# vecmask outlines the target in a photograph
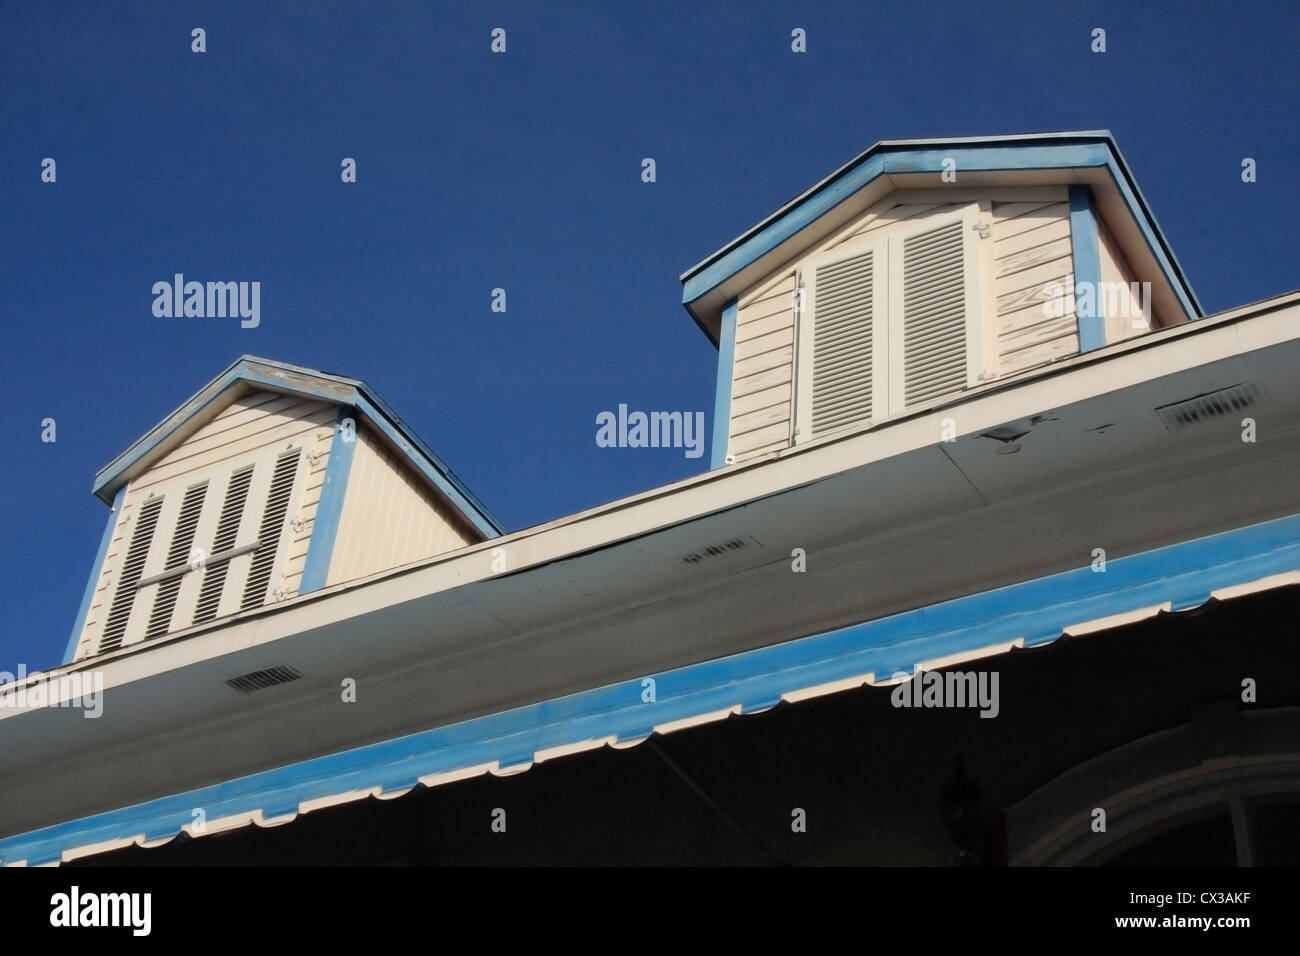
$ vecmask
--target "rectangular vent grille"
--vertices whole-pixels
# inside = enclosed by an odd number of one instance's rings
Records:
[[[869,420],[872,414],[872,392],[874,271],[873,252],[868,252],[816,269],[812,359],[813,396],[812,401],[812,429],[814,434]]]
[[[135,599],[137,585],[142,576],[143,569],[149,553],[163,500],[160,496],[147,501],[142,505],[135,524],[113,600],[99,645],[99,653],[115,650],[121,645]]]
[[[298,680],[303,676],[294,668],[284,665],[252,672],[225,681],[229,686],[244,693],[249,693]]]
[[[967,381],[965,285],[962,223],[958,222],[905,239],[903,259],[904,404],[910,405],[963,389]]]
[[[682,559],[687,564],[697,564],[709,559],[716,558],[737,551],[749,548],[752,542],[742,538],[735,538],[728,541],[708,546],[697,551],[684,555]]]
[[[1268,402],[1268,398],[1262,387],[1254,383],[1243,383],[1157,408],[1156,412],[1168,430],[1176,433],[1190,427],[1237,414]]]

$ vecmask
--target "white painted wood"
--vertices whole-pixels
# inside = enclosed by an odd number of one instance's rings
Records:
[[[792,361],[793,355],[793,346],[785,346],[736,363],[736,377],[740,378],[783,365],[788,367]]]
[[[1001,356],[1002,367],[1007,374],[1020,372],[1067,358],[1077,354],[1079,349],[1077,332],[1072,331],[1068,335],[1036,344],[1031,347],[1005,353]]]
[[[1046,308],[1046,303],[1035,303],[1024,309],[1001,314],[996,319],[997,336],[1003,337],[1038,324],[1051,322],[1061,318],[1069,318],[1071,322],[1075,322],[1076,301],[1073,294],[1063,294],[1053,308],[1060,315],[1055,315]]]
[[[748,457],[749,453],[769,445],[785,443],[788,437],[788,426],[783,423],[759,429],[732,438],[731,453],[739,459],[743,456]]]
[[[1064,238],[1068,240],[1070,236],[1070,226],[1068,218],[1056,218],[1043,221],[1034,228],[1010,235],[1003,234],[1001,238],[995,238],[994,253],[999,260],[1035,247],[1042,246]]]
[[[1068,211],[1068,191],[1067,196],[1055,202],[1035,200],[1011,202],[995,202],[993,211],[995,228],[999,227],[1004,221],[1020,217],[1037,210],[1062,202],[1067,202]]]
[[[1067,236],[1054,242],[1029,248],[1017,253],[996,260],[996,277],[1001,279],[1032,268],[1072,256],[1072,246],[1067,227]]]
[[[183,474],[194,474],[227,462],[233,467],[239,458],[254,455],[264,447],[302,439],[316,428],[332,427],[336,414],[335,407],[321,402],[305,402],[292,406],[293,416],[279,412],[254,416],[235,429],[227,429],[215,434],[209,432],[210,425],[198,431],[170,454],[137,479],[137,486],[142,487],[166,481]]]
[[[995,324],[996,316],[996,250],[992,248],[993,204],[992,200],[982,200],[977,203],[979,229],[976,234],[975,268],[979,274],[976,289],[967,291],[978,302],[980,330],[977,339],[972,345],[980,361],[974,385],[980,384],[979,373],[983,374],[985,382],[995,379],[1000,375],[1000,355]]]
[[[997,345],[1003,353],[1008,353],[1044,342],[1077,333],[1077,322],[1075,314],[1071,313],[1059,318],[1051,318],[1019,328],[997,337]]]
[[[984,187],[964,187],[954,183],[951,187],[905,188],[891,195],[902,203],[926,203],[963,204],[974,202],[1022,203],[1037,205],[1068,201],[1068,186]]]
[[[793,308],[792,289],[776,296],[760,299],[745,308],[738,310],[737,321],[737,332],[738,336],[750,325],[759,320],[775,315],[783,315],[792,316]]]
[[[779,366],[753,374],[735,379],[732,392],[733,401],[737,398],[750,395],[771,388],[775,388],[791,382],[791,368],[787,366]]]
[[[788,327],[763,335],[743,341],[737,341],[735,348],[735,360],[738,364],[744,360],[793,344],[793,327]]]
[[[967,275],[969,310],[975,320],[968,327],[968,388],[1000,374],[1000,315],[1042,306],[1042,299],[1032,287],[1054,279],[1064,284],[1072,269],[1068,213],[1068,187],[1060,182],[1037,185],[992,184],[974,185],[968,183],[946,187],[932,183],[893,190],[833,230],[795,261],[783,264],[740,296],[736,344],[733,356],[730,437],[741,434],[737,419],[789,402],[791,442],[809,441],[810,396],[812,365],[810,321],[815,308],[814,269],[828,257],[849,257],[865,243],[932,227],[953,216],[973,215],[970,225],[983,224],[992,236],[982,240],[975,231],[966,241],[970,266]],[[885,351],[872,367],[873,389],[881,389],[872,406],[886,411],[902,401],[901,332],[897,337],[900,352]],[[793,292],[802,274],[805,285],[805,321],[795,321]],[[890,282],[882,282],[886,297],[878,309],[878,321],[888,322],[902,304],[888,301]],[[760,450],[729,445],[729,453],[737,461]],[[884,241],[879,261],[887,262],[902,249]],[[890,349],[891,329],[880,329],[878,343]],[[1019,341],[1039,341],[1044,333],[1025,332]]]
[[[787,422],[789,415],[787,403],[773,405],[733,417],[732,422],[732,435],[738,437],[747,432],[774,424]]]
[[[1068,222],[1069,216],[1069,202],[1063,202],[1044,206],[1024,211],[1011,218],[1000,218],[995,216],[994,233],[994,241],[1003,241],[1021,233],[1063,218]]]
[[[738,328],[737,342],[748,341],[753,338],[770,333],[774,331],[785,330],[793,334],[794,316],[792,308],[788,308],[768,316],[749,322]]]
[[[1005,277],[999,284],[997,300],[999,313],[1013,311],[1032,303],[1044,301],[1060,291],[1051,287],[1062,284],[1064,279],[1072,273],[1072,258],[1064,257]]]
[[[359,428],[327,580],[328,584],[340,583],[461,548],[478,539],[456,519],[453,512],[368,428]]]
[[[742,312],[763,299],[776,298],[782,295],[790,295],[794,289],[795,277],[795,271],[791,269],[783,271],[778,271],[770,277],[757,285],[738,299],[738,309]]]
[[[731,409],[734,421],[744,415],[762,408],[783,405],[787,407],[787,415],[792,393],[792,383],[788,380],[772,388],[750,394],[733,400]]]

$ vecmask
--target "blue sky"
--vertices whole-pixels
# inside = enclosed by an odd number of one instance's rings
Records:
[[[879,139],[1110,127],[1208,313],[1300,287],[1296,50],[1300,13],[1281,3],[1242,11],[1205,5],[749,3],[131,3],[7,4],[0,41],[0,302],[7,395],[0,502],[7,542],[0,554],[0,669],[49,667],[60,661],[108,510],[89,493],[93,473],[241,354],[257,354],[366,379],[513,531],[703,471],[678,449],[597,448],[595,415],[618,408],[712,412],[716,352],[680,305],[678,274]],[[244,330],[236,319],[155,318],[151,285],[178,272],[192,279],[261,281],[261,325]],[[357,183],[340,182],[341,158],[357,159]],[[207,53],[190,52],[192,28],[207,30]],[[494,27],[508,31],[505,55],[489,51]],[[57,183],[41,183],[42,158],[57,160]],[[1257,160],[1258,182],[1241,182],[1241,159]],[[790,51],[793,28],[807,30],[807,54]],[[1090,52],[1093,28],[1107,30],[1107,53]],[[642,158],[656,159],[657,182],[641,182]],[[495,287],[507,289],[507,312],[489,309]],[[40,441],[44,418],[56,419],[57,442]]]

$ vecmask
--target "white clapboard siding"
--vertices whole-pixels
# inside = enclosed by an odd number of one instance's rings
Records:
[[[318,428],[332,429],[336,415],[336,406],[324,402],[291,398],[268,392],[257,392],[246,396],[233,404],[133,482],[133,488],[144,488],[187,473],[199,473],[204,469],[251,454],[271,445],[291,443]]]
[[[741,299],[738,305],[736,337],[731,374],[731,385],[728,453],[738,461],[753,456],[756,442],[771,444],[769,437],[777,432],[788,439],[794,336],[793,294],[796,274],[791,270],[770,277]]]
[[[1073,266],[1068,202],[1018,201],[992,203],[997,345],[1001,377],[1039,367],[1078,353],[1078,339],[1072,290]]]
[[[367,428],[359,429],[326,584],[348,581],[458,549],[478,540],[440,499]]]

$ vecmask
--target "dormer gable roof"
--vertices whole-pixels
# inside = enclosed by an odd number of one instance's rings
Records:
[[[188,400],[101,469],[94,478],[93,493],[109,505],[120,488],[149,469],[233,403],[253,391],[270,391],[354,407],[363,420],[383,433],[403,459],[436,488],[455,510],[486,537],[495,537],[503,533],[503,527],[436,454],[406,424],[364,381],[251,355],[241,356]]]
[[[956,187],[1069,183],[1091,186],[1101,213],[1116,226],[1117,237],[1130,255],[1152,261],[1158,272],[1154,290],[1157,306],[1192,319],[1203,316],[1201,308],[1109,130],[1015,134],[1002,136],[880,141],[682,274],[683,304],[713,343],[719,343],[722,311],[726,304],[785,262],[794,259],[840,225],[894,189],[922,186],[942,188],[945,159],[955,159]]]

